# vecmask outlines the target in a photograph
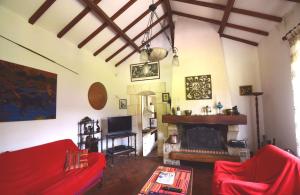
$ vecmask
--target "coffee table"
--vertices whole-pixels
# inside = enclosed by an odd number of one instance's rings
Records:
[[[154,194],[158,195],[162,194],[167,195],[165,194],[172,195],[192,195],[193,172],[193,169],[188,167],[178,166],[158,166],[155,170],[150,177],[148,177],[144,184],[142,188],[140,188],[138,195],[149,195]],[[157,183],[156,181],[158,177],[161,172],[175,172],[175,176],[174,181],[172,185],[168,185]],[[181,192],[175,192],[163,190],[163,187],[171,187],[175,188],[180,189],[183,191]]]

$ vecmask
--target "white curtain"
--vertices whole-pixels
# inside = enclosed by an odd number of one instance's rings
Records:
[[[291,49],[291,54],[292,62],[291,66],[292,82],[294,101],[294,104],[295,114],[294,118],[296,130],[297,151],[297,155],[300,156],[300,24],[293,29],[289,35],[287,35],[287,39],[289,42]]]

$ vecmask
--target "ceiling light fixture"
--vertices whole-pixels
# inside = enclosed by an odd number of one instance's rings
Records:
[[[143,37],[142,41],[142,45],[145,45],[143,49],[141,50],[140,55],[140,61],[143,62],[154,62],[159,61],[165,58],[168,54],[168,50],[164,48],[158,47],[151,47],[152,28],[151,28],[147,31],[146,31]],[[149,6],[150,16],[147,26],[147,28],[153,24],[155,18],[158,19],[158,16],[156,12],[157,5],[155,3],[154,5],[154,0],[152,0],[152,4]],[[165,31],[164,33],[167,39],[171,46],[174,55],[173,58],[172,64],[178,66],[179,62],[177,52],[177,48],[172,48],[172,44],[170,39],[167,33]],[[160,26],[163,28],[163,26],[159,21]]]

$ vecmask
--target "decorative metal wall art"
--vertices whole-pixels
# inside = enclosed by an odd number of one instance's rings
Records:
[[[38,120],[45,119],[56,119],[56,101],[57,79],[57,74],[55,74],[48,72],[28,67],[5,61],[1,60],[0,61],[0,122],[13,121]]]
[[[131,80],[132,82],[137,81],[147,80],[158,79],[160,78],[160,72],[159,63],[157,62],[144,62],[146,63],[131,64],[130,68],[131,74]]]
[[[201,75],[199,76],[193,76],[185,77],[186,96],[186,100],[195,100],[208,99],[212,99],[212,90],[211,79],[211,75]]]

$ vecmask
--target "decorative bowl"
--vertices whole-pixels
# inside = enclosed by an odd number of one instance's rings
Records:
[[[192,114],[192,110],[185,110],[184,112],[186,116],[190,116]]]

